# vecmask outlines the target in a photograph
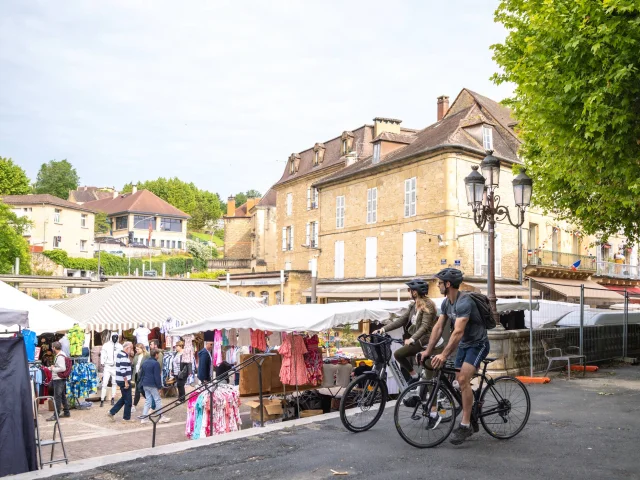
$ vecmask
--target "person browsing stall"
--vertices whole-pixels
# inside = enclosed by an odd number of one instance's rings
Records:
[[[160,366],[157,360],[159,352],[156,348],[150,350],[150,355],[146,358],[142,365],[140,376],[140,382],[145,391],[146,397],[142,416],[138,416],[143,424],[149,422],[149,419],[145,417],[149,414],[150,409],[158,410],[162,408],[162,401],[159,392],[162,387]],[[161,416],[159,422],[166,423],[170,421],[169,417]]]
[[[118,351],[116,358],[116,383],[120,389],[121,397],[110,410],[108,413],[109,418],[115,422],[115,415],[124,406],[123,420],[127,422],[131,420],[131,412],[132,400],[131,391],[132,369],[130,358],[133,351],[133,344],[128,341],[123,344],[122,350]]]

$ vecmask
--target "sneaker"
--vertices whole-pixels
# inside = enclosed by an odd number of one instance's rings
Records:
[[[452,434],[450,441],[453,445],[458,445],[462,444],[465,440],[473,434],[473,431],[471,427],[463,427],[461,424]]]
[[[71,417],[70,412],[66,412],[68,413],[64,413],[63,417],[65,418],[69,418]]]
[[[112,422],[115,422],[116,420],[114,415],[110,413],[108,413],[108,416]]]
[[[403,399],[403,405],[409,408],[413,408],[417,406],[418,405],[420,401],[420,397],[417,395],[413,395]]]
[[[427,430],[432,430],[436,428],[440,423],[442,419],[443,418],[439,415],[435,416],[437,417],[429,416],[429,421],[427,426],[426,427]]]
[[[111,406],[114,406],[115,405],[115,401],[114,398],[111,398]]]
[[[56,421],[56,416],[54,415],[46,419],[46,421]]]
[[[136,407],[134,406],[131,407],[131,412],[134,413],[132,412],[136,412]]]
[[[104,400],[101,400],[100,403],[100,407],[102,408],[104,404]]]
[[[142,424],[146,424],[151,422],[147,419],[143,419],[139,422]]]
[[[141,420],[147,419],[146,418],[147,416],[145,415],[138,415],[137,418]]]
[[[172,420],[170,418],[166,417],[165,418],[164,416],[160,418],[159,423],[168,423]]]

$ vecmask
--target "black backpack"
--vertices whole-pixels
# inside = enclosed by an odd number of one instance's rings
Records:
[[[496,323],[491,313],[491,308],[489,300],[487,296],[483,294],[475,292],[468,292],[465,294],[472,299],[476,305],[482,319],[484,325],[487,330],[490,330],[496,327]]]

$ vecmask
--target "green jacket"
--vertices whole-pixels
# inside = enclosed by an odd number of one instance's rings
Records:
[[[411,324],[411,320],[416,313],[416,309],[415,302],[412,302],[408,311],[388,325],[384,326],[385,333],[399,328],[403,327],[405,331],[405,337],[412,338],[415,342],[423,347],[428,345],[430,334],[438,319],[436,306],[431,299],[426,300],[432,304],[434,314],[430,314],[422,311],[417,313],[415,324]]]

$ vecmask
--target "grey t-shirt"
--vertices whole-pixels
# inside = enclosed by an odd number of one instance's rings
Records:
[[[464,347],[477,344],[488,340],[487,332],[482,318],[474,301],[468,296],[460,293],[454,305],[450,303],[448,298],[444,299],[441,305],[441,313],[447,315],[452,325],[452,329],[455,328],[455,320],[458,318],[469,318],[459,346]]]

